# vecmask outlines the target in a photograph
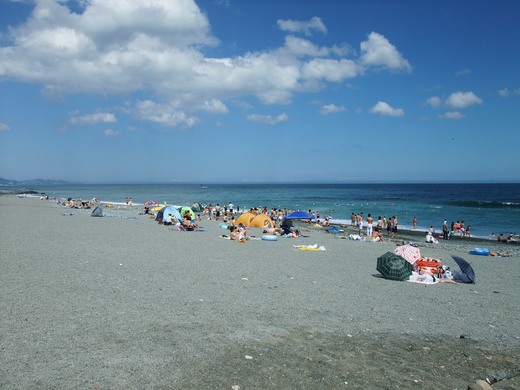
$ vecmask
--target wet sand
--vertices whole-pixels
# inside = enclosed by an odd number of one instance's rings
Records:
[[[200,221],[200,231],[182,232],[158,224],[147,216],[137,214],[139,209],[107,209],[105,218],[90,218],[90,210],[72,210],[39,199],[4,196],[0,198],[1,247],[0,388],[9,389],[71,388],[86,389],[267,389],[375,388],[380,389],[462,389],[475,380],[496,377],[502,380],[492,388],[513,389],[520,388],[520,316],[518,308],[519,257],[497,258],[468,255],[475,241],[446,243],[436,246],[419,242],[422,255],[436,257],[455,268],[451,253],[470,260],[478,277],[476,284],[439,284],[429,286],[381,279],[375,269],[377,256],[394,249],[396,242],[374,243],[354,241],[308,226],[302,226],[304,238],[282,238],[274,242],[254,240],[241,244],[221,238],[227,232],[215,221]],[[326,251],[299,251],[293,246],[317,244],[325,246]],[[251,229],[248,234],[260,237],[262,231]]]

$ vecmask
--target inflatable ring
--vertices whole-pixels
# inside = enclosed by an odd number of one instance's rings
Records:
[[[440,259],[433,258],[422,257],[418,259],[417,259],[416,263],[418,267],[423,267],[436,268],[442,265],[442,263]]]
[[[262,236],[261,239],[267,241],[276,241],[278,240],[278,236],[276,235],[266,234]]]

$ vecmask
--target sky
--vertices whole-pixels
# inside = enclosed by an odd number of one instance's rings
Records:
[[[520,182],[520,1],[510,0],[416,0],[323,0],[196,0],[0,0],[0,177],[13,180],[41,178],[86,183],[199,183],[326,182],[330,183],[385,182]]]

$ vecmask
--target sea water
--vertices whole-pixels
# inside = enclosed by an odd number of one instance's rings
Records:
[[[511,231],[518,234],[520,230],[520,184],[209,184],[203,186],[199,184],[154,184],[78,185],[41,186],[33,190],[43,192],[52,197],[89,199],[94,198],[107,202],[125,202],[126,198],[131,198],[134,205],[150,200],[175,205],[190,205],[194,203],[227,205],[231,203],[242,211],[253,207],[282,208],[318,212],[321,216],[330,215],[334,222],[349,224],[351,213],[357,214],[363,212],[365,219],[370,212],[376,221],[379,216],[397,216],[400,228],[411,229],[413,218],[417,217],[417,230],[427,230],[431,225],[440,233],[445,218],[449,222],[464,221],[465,226],[471,226],[472,236],[490,237],[491,233],[508,235]]]

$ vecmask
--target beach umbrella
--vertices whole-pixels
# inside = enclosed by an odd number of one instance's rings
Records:
[[[143,203],[145,204],[143,205],[148,206],[156,206],[158,203],[154,200],[149,200]]]
[[[196,217],[196,215],[194,211],[188,206],[182,206],[179,211],[181,216],[184,216],[187,211],[191,216],[191,219],[195,219]]]
[[[284,218],[289,219],[313,219],[314,217],[313,215],[303,211],[296,211],[289,214]]]
[[[452,255],[451,256],[460,268],[460,272],[457,271],[453,272],[453,276],[454,280],[464,283],[476,283],[476,276],[474,271],[470,264],[465,260],[461,257]]]
[[[412,273],[412,264],[411,264],[401,256],[391,252],[388,252],[377,258],[377,265],[376,269],[380,272],[383,277],[387,279],[400,281],[407,280]]]
[[[401,256],[411,264],[413,265],[417,259],[419,259],[421,256],[419,248],[415,247],[411,245],[407,244],[408,245],[401,245],[394,249],[393,253],[394,253]]]

